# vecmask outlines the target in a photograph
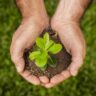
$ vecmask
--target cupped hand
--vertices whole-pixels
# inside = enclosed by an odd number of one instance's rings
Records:
[[[52,29],[54,29],[57,33],[58,31],[58,34],[60,38],[60,39],[67,51],[72,57],[72,61],[69,67],[67,68],[69,69],[67,69],[59,74],[58,74],[52,78],[51,77],[50,83],[49,83],[45,85],[44,86],[48,88],[52,87],[67,79],[72,76],[76,76],[80,67],[82,66],[86,51],[85,41],[81,31],[78,23],[74,21],[63,21],[57,20],[57,17],[55,21],[54,19],[51,23]]]
[[[72,56],[72,61],[69,67],[65,70],[59,74],[58,74],[51,78],[51,79],[49,83],[44,85],[46,88],[50,88],[56,85],[72,76],[76,76],[78,72],[80,67],[82,66],[84,58],[85,58],[86,48],[86,46],[85,41],[80,28],[79,24],[80,19],[84,12],[89,2],[89,0],[60,0],[59,5],[58,3],[58,7],[51,21],[51,25],[52,29],[56,31],[58,34],[62,43],[66,49],[68,53]]]
[[[36,37],[38,37],[44,29],[48,27],[49,25],[49,20],[44,8],[42,6],[44,5],[39,6],[41,8],[38,8],[38,5],[41,3],[44,3],[40,0],[41,1],[36,0],[36,2],[33,1],[35,0],[17,0],[17,6],[19,7],[23,18],[21,24],[14,34],[13,35],[12,41],[10,49],[11,56],[12,60],[16,66],[17,70],[22,77],[23,77],[29,82],[36,85],[40,84],[41,82],[46,83],[47,81],[47,84],[49,80],[48,78],[44,76],[39,78],[38,76],[38,78],[30,73],[29,71],[25,70],[25,63],[23,57],[23,56],[25,49],[27,49],[31,48],[35,41]]]

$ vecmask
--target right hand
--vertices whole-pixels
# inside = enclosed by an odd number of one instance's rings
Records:
[[[33,44],[35,41],[36,37],[38,37],[44,29],[48,27],[49,25],[49,19],[46,13],[43,9],[42,7],[40,10],[43,12],[39,14],[40,11],[38,11],[39,9],[37,9],[37,11],[36,15],[35,12],[36,10],[33,10],[32,12],[31,6],[32,8],[31,4],[32,5],[31,3],[33,3],[36,1],[32,2],[34,0],[17,0],[17,4],[21,11],[21,12],[23,19],[20,26],[19,27],[16,31],[13,36],[11,45],[10,50],[12,60],[16,66],[17,70],[22,77],[23,77],[29,82],[36,85],[40,84],[40,82],[47,83],[49,82],[49,79],[46,77],[45,76],[43,77],[38,78],[30,73],[30,72],[24,69],[25,65],[25,63],[23,57],[23,56],[25,49],[29,49]],[[33,8],[35,6],[34,4]],[[30,14],[28,13],[31,12]],[[28,9],[29,8],[31,9]]]
[[[84,12],[85,6],[86,8],[88,4],[88,0],[60,0],[58,7],[51,21],[51,25],[52,29],[56,31],[58,34],[62,43],[65,47],[67,51],[72,57],[72,61],[69,67],[65,70],[51,78],[50,82],[49,83],[44,85],[45,87],[50,88],[57,85],[58,84],[63,81],[67,79],[72,76],[76,76],[79,70],[79,69],[82,65],[85,57],[86,51],[86,46],[84,38],[81,30],[79,24],[80,19]],[[73,10],[75,11],[72,11]]]

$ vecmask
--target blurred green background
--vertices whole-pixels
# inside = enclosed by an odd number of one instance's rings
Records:
[[[87,43],[87,55],[84,64],[79,73],[77,77],[73,77],[68,80],[67,80],[60,84],[56,87],[50,89],[46,89],[42,87],[38,86],[35,86],[28,83],[17,74],[14,64],[11,62],[10,57],[9,49],[13,32],[14,32],[19,25],[21,20],[21,18],[17,8],[16,9],[15,0],[0,0],[0,96],[96,96],[96,52],[95,54],[96,50],[96,1],[93,1],[93,2],[89,7],[85,13],[85,14],[82,19],[81,24],[82,29]],[[57,4],[57,2],[58,0],[45,0],[46,7],[48,12],[51,17],[54,12]]]

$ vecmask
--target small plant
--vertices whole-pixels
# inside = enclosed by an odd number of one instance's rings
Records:
[[[45,70],[47,66],[48,65],[52,67],[56,67],[56,59],[51,56],[52,54],[56,54],[62,50],[62,45],[60,44],[55,43],[53,40],[50,40],[49,36],[50,35],[46,32],[42,38],[38,37],[36,40],[36,44],[33,52],[30,52],[29,57],[29,58],[31,61],[35,61],[36,66],[42,69],[43,70]]]

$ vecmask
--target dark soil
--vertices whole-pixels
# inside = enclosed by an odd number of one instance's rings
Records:
[[[53,77],[55,75],[60,73],[64,70],[68,68],[67,67],[70,65],[71,61],[71,57],[70,54],[67,53],[64,47],[63,48],[58,54],[52,56],[55,57],[57,60],[57,66],[54,68],[48,66],[45,71],[43,71],[35,65],[35,63],[29,60],[28,56],[30,51],[32,51],[32,49],[28,50],[26,50],[24,55],[25,63],[26,67],[25,65],[25,69],[29,70],[32,74],[39,77],[40,76],[44,76],[44,75],[48,77],[49,78]],[[59,37],[57,36],[56,36],[55,32],[54,32],[50,29],[46,30],[45,29],[41,36],[43,36],[43,35],[46,31],[49,32],[50,36],[51,39],[56,40],[54,41],[62,44],[60,41]]]

